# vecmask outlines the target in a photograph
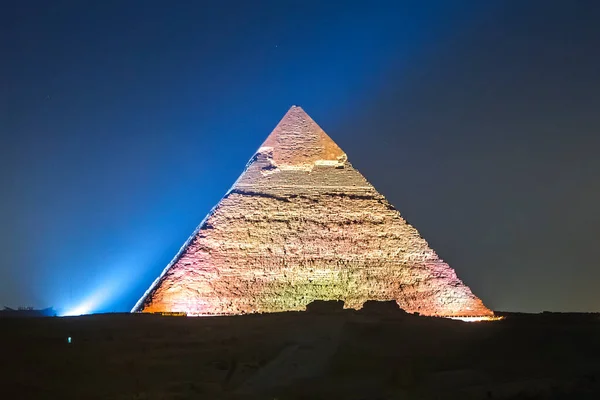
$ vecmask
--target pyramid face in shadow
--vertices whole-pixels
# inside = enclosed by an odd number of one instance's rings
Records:
[[[176,256],[131,311],[148,312],[185,312],[189,315],[231,315],[248,313],[302,310],[313,300],[344,300],[345,307],[360,309],[366,300],[396,300],[402,309],[427,315],[444,316],[489,316],[493,315],[459,278],[451,267],[438,257],[414,227],[408,224],[394,207],[348,162],[346,155],[328,135],[299,107],[293,106],[251,159],[234,185],[201,223]]]

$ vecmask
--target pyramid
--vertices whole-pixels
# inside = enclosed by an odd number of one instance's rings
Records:
[[[346,154],[300,107],[293,106],[249,161],[244,171],[232,187],[201,223],[170,263],[133,308],[133,312],[184,312],[190,315],[232,315],[249,313],[303,310],[314,300],[344,300],[346,308],[360,309],[367,300],[396,300],[402,309],[424,315],[454,317],[480,317],[493,315],[459,278],[451,267],[438,257],[414,227],[407,223],[396,209],[348,162]]]

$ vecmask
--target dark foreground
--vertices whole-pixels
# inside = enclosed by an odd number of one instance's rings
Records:
[[[600,399],[600,320],[598,315],[578,316],[513,316],[502,321],[473,323],[412,316],[365,316],[351,311],[335,315],[300,313],[203,318],[169,317],[149,315],[112,314],[67,318],[1,319],[0,397],[8,399],[366,399]]]

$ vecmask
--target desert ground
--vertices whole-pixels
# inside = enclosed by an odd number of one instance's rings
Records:
[[[107,314],[62,318],[0,318],[0,338],[3,344],[0,372],[2,399],[279,399],[600,399],[600,318],[598,314],[509,314],[501,321],[475,323],[397,313],[373,314],[346,310],[332,313],[303,312],[225,317],[184,317],[143,314]]]

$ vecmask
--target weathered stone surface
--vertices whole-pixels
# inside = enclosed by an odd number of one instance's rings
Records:
[[[313,300],[343,300],[346,307],[360,309],[366,300],[395,300],[402,309],[427,315],[450,316],[485,316],[493,314],[458,278],[452,268],[442,261],[415,229],[404,220],[396,209],[348,162],[345,154],[300,107],[292,107],[252,158],[241,176],[221,201],[209,214],[132,311],[183,311],[189,314],[232,314],[302,310]]]

